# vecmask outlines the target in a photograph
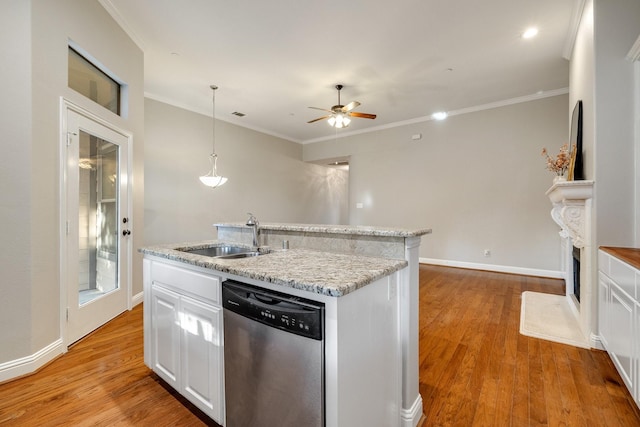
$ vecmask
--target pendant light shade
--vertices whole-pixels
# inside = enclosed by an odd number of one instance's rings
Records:
[[[218,187],[222,185],[227,182],[227,178],[222,176],[217,175],[217,155],[215,152],[215,128],[216,124],[215,113],[215,91],[219,88],[215,85],[210,85],[213,92],[212,102],[213,106],[212,129],[212,152],[210,156],[211,170],[206,175],[200,176],[200,181],[205,185],[213,188]]]

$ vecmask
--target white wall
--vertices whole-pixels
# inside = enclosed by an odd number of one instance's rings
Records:
[[[634,155],[635,145],[634,92],[634,63],[625,58],[640,34],[640,3],[636,0],[618,0],[614,2],[603,0],[599,0],[594,3],[595,100],[595,139],[594,144],[595,172],[593,176],[595,180],[596,238],[597,245],[622,246],[632,246],[634,242],[634,230],[636,219],[639,213],[635,211],[635,199],[637,192],[634,187],[635,175]]]
[[[133,134],[134,189],[133,216],[134,224],[142,224],[142,192],[143,90],[143,54],[96,1],[76,0],[10,0],[3,1],[0,22],[3,34],[1,46],[4,60],[0,71],[6,94],[0,102],[4,155],[0,157],[2,176],[0,211],[4,244],[0,250],[1,269],[3,277],[0,287],[0,321],[0,363],[31,355],[60,339],[61,284],[59,279],[60,231],[60,96],[67,98]],[[67,87],[67,50],[69,38],[79,44],[129,85],[129,117],[117,117]],[[133,273],[133,293],[142,291],[141,260],[136,252]],[[142,244],[142,226],[134,239],[134,247]]]
[[[229,178],[225,185],[212,189],[201,184],[198,177],[207,173],[210,168],[209,157],[212,147],[212,118],[150,99],[145,100],[145,245],[216,238],[214,223],[246,221],[248,212],[252,212],[263,222],[344,223],[347,219],[347,172],[301,162],[302,147],[298,144],[237,126],[220,120],[216,121],[216,152],[218,156],[218,173]],[[205,87],[202,96],[211,97],[210,89]],[[225,96],[222,87],[215,96]]]
[[[633,246],[639,243],[635,235],[640,215],[637,208],[638,189],[635,184],[639,179],[635,164],[637,156],[638,142],[635,125],[637,113],[635,95],[635,66],[626,57],[640,33],[640,3],[635,0],[620,0],[613,2],[606,0],[586,0],[571,57],[570,72],[570,109],[578,99],[583,99],[584,130],[585,178],[595,180],[591,232],[595,243],[588,249],[590,259],[597,260],[598,246]],[[598,284],[598,262],[593,262],[589,271],[584,272],[591,277],[585,283]],[[597,331],[599,318],[593,316],[590,330]],[[592,298],[591,313],[598,313],[597,298]],[[597,294],[595,287],[590,293]]]
[[[554,154],[568,139],[568,96],[562,95],[553,97],[451,117],[441,122],[431,121],[323,142],[305,145],[304,156],[306,161],[350,155],[350,223],[355,224],[407,227],[430,227],[434,234],[425,237],[420,254],[421,258],[460,263],[486,264],[532,269],[558,271],[560,267],[558,228],[549,215],[551,204],[544,192],[551,186],[553,175],[547,171],[540,150],[545,146]],[[422,133],[422,140],[412,141],[411,135]],[[484,257],[484,249],[491,250],[491,258]],[[356,209],[356,203],[363,203],[363,209]]]

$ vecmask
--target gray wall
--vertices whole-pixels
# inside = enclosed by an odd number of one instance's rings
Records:
[[[0,250],[0,270],[3,276],[0,286],[0,363],[33,354],[60,339],[61,304],[60,261],[60,97],[64,97],[101,117],[105,117],[133,134],[134,189],[133,224],[142,224],[141,194],[142,190],[143,92],[143,54],[96,1],[74,0],[8,0],[1,3],[0,26],[3,36],[0,44],[4,60],[0,72],[5,91],[0,104],[0,118],[3,131],[3,154],[0,158],[1,185],[0,220],[3,244]],[[67,87],[67,47],[70,38],[96,57],[113,72],[129,84],[129,114],[127,118],[116,117]],[[136,253],[133,271],[134,293],[142,291],[141,262]],[[134,246],[142,244],[142,227],[134,238]]]
[[[559,270],[559,229],[550,216],[551,204],[545,193],[552,183],[553,174],[545,170],[541,149],[546,146],[554,155],[568,138],[568,95],[553,97],[449,117],[446,121],[430,121],[304,146],[304,159],[308,161],[350,155],[350,223],[355,224],[408,227],[430,227],[434,233],[423,238],[420,256],[444,262],[483,264],[555,271]],[[410,136],[422,133],[422,140],[414,141]],[[491,257],[484,257],[485,248],[491,251]],[[363,209],[356,209],[357,203],[363,203]]]
[[[4,2],[0,16],[0,39],[6,42],[0,43],[0,56],[4,58],[0,73],[5,93],[0,102],[0,127],[3,131],[2,142],[3,154],[0,158],[0,229],[3,243],[0,247],[0,269],[2,273],[0,286],[0,363],[32,352],[30,339],[32,326],[31,313],[31,201],[31,115],[31,51],[30,8],[29,1],[15,0],[10,2]]]
[[[230,178],[225,185],[212,189],[201,184],[198,177],[207,173],[210,168],[209,157],[212,147],[212,118],[147,98],[145,104],[145,245],[216,238],[215,229],[212,225],[217,222],[235,222],[247,220],[246,212],[252,212],[263,222],[343,223],[347,220],[348,172],[302,162],[302,147],[298,144],[234,125],[221,120],[216,120],[216,152],[218,156],[218,174]],[[203,96],[210,97],[210,88],[204,87]],[[215,96],[225,96],[222,87]]]

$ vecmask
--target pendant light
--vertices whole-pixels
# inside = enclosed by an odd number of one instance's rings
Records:
[[[202,183],[207,186],[214,188],[218,187],[227,182],[227,178],[222,176],[217,175],[217,155],[215,152],[215,128],[216,124],[215,113],[215,92],[218,88],[215,84],[210,86],[213,92],[212,102],[213,106],[212,129],[212,152],[210,156],[210,160],[212,167],[208,174],[204,175],[199,178]]]

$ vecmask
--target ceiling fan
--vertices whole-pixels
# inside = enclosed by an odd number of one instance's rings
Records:
[[[363,113],[352,111],[352,110],[360,105],[361,102],[353,101],[346,105],[341,105],[340,96],[340,92],[343,87],[344,86],[339,84],[334,87],[338,90],[338,104],[333,106],[328,110],[323,108],[313,107],[308,107],[310,108],[329,112],[331,114],[320,117],[307,122],[308,123],[313,123],[317,121],[328,119],[329,125],[338,128],[347,127],[351,121],[350,117],[373,119],[377,118],[375,114]]]

